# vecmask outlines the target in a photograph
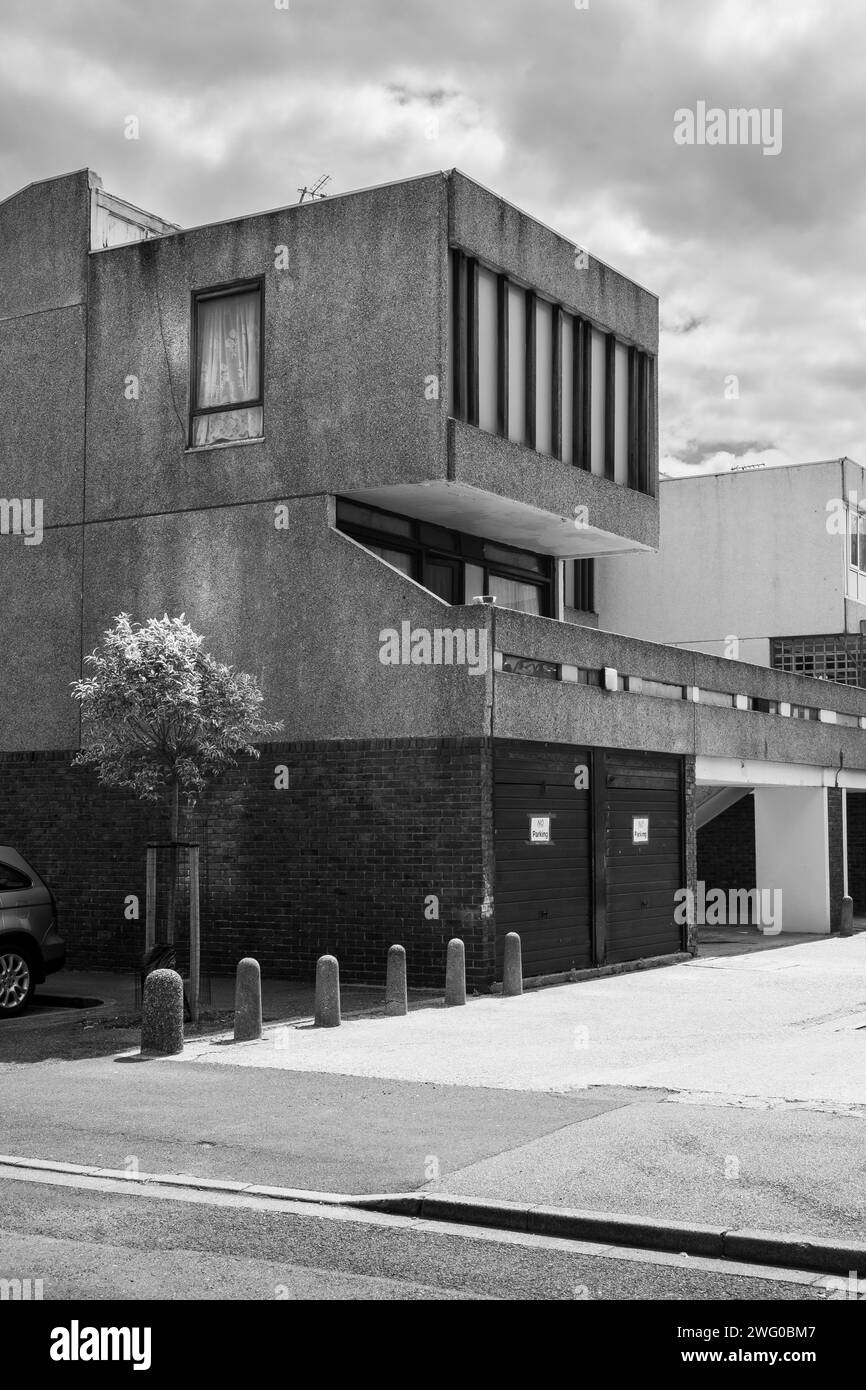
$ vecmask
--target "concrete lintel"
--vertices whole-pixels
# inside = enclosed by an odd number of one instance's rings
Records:
[[[696,782],[701,785],[804,787],[837,787],[855,790],[866,790],[866,771],[851,770],[794,763],[788,763],[697,755],[695,768]]]

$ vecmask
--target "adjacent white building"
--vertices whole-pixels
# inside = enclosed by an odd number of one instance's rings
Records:
[[[864,684],[860,624],[866,617],[866,470],[849,458],[821,462],[660,480],[660,542],[658,552],[596,559],[595,595],[600,628],[764,666],[851,684]]]

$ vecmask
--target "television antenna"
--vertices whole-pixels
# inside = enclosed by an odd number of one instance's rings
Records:
[[[300,194],[299,203],[303,203],[308,197],[310,200],[317,199],[324,199],[329,195],[320,191],[327,183],[331,181],[331,176],[327,175],[322,175],[315,183],[312,188],[303,187],[297,189]]]

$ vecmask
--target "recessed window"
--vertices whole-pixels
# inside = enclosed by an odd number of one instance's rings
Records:
[[[498,606],[536,615],[542,615],[542,586],[530,584],[490,571],[487,582],[491,593],[495,598]]]
[[[549,617],[553,613],[552,570],[550,558],[418,520],[407,518],[338,498],[337,503],[337,527],[451,605],[471,602],[480,595],[494,595],[499,606]]]
[[[200,292],[193,297],[193,373],[190,442],[195,447],[260,438],[263,433],[263,383],[262,366],[263,348],[262,285],[258,283],[239,285],[229,290]]]
[[[860,634],[841,633],[827,635],[775,638],[771,642],[771,664],[773,668],[793,674],[822,679],[842,684],[863,685],[864,656]]]
[[[494,271],[460,249],[452,247],[450,260],[452,365],[450,411],[456,418],[645,494],[653,494],[651,439],[654,427],[654,359],[560,305]]]

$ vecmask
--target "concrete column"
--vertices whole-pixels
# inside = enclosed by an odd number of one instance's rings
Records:
[[[755,787],[756,886],[760,890],[781,890],[782,931],[795,933],[830,934],[830,875],[828,814],[826,787]]]

